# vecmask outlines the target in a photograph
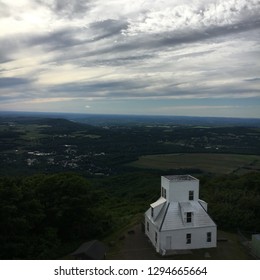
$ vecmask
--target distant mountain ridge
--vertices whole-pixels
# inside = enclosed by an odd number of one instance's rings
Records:
[[[218,117],[205,117],[181,116],[143,115],[128,115],[94,114],[68,113],[62,113],[30,112],[20,112],[2,111],[0,113],[0,117],[17,117],[30,118],[34,117],[38,119],[43,118],[67,119],[75,122],[98,126],[111,125],[140,125],[145,124],[160,125],[165,125],[169,124],[174,125],[186,125],[221,126],[243,126],[260,127],[260,119],[256,118],[240,118]]]

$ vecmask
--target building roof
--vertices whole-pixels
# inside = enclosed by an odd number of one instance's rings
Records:
[[[152,207],[153,208],[154,208],[166,202],[166,199],[162,197],[160,197],[157,201],[149,205]]]
[[[71,254],[73,256],[80,259],[86,259],[99,260],[104,259],[104,257],[106,253],[106,246],[101,242],[97,240],[91,240],[93,241],[86,242],[81,245],[78,249]]]
[[[188,228],[195,228],[211,226],[216,226],[214,222],[201,205],[198,201],[193,201],[189,202],[175,202],[165,203],[159,214],[153,221],[148,210],[146,213],[150,219],[160,231],[165,231],[181,229]],[[193,214],[192,219],[192,223],[185,223],[183,215],[186,212],[192,212]]]
[[[194,212],[194,205],[192,203],[188,202],[180,202],[179,205],[181,209],[182,212],[185,213],[190,212]]]
[[[194,177],[190,175],[165,175],[167,176],[162,176],[164,177],[171,181],[184,181],[199,180]]]

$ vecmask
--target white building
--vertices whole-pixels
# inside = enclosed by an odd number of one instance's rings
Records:
[[[173,250],[194,249],[216,247],[217,231],[217,227],[211,218],[207,213],[207,203],[199,199],[199,180],[189,175],[179,175],[175,176],[161,176],[161,197],[155,202],[151,204],[149,209],[145,212],[145,232],[156,249],[157,252],[163,255],[169,253]]]

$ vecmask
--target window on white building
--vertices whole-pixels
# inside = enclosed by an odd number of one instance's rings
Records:
[[[158,237],[157,232],[155,232],[155,243],[157,243],[157,241]]]
[[[194,191],[189,191],[189,200],[194,200]]]
[[[155,208],[151,207],[151,217],[155,216],[154,215],[154,209]]]
[[[207,242],[211,242],[212,238],[212,236],[211,232],[207,232]]]
[[[191,233],[187,233],[186,236],[186,244],[191,244]]]
[[[148,233],[149,231],[149,222],[147,222],[146,226]]]
[[[192,221],[192,212],[187,212],[186,215],[186,221],[187,223],[191,223]]]
[[[166,200],[166,189],[162,187],[161,192],[162,198],[163,196]]]

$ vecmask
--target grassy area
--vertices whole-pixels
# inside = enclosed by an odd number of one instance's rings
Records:
[[[200,169],[205,172],[215,173],[220,174],[228,174],[234,172],[238,172],[238,174],[240,170],[247,171],[255,171],[259,169],[260,156],[254,155],[225,154],[186,154],[183,153],[179,154],[169,154],[151,155],[141,156],[138,160],[133,162],[127,165],[135,167],[147,169],[157,169],[161,170],[178,169],[182,168],[183,169],[187,168]]]
[[[78,137],[84,137],[94,139],[98,139],[102,136],[101,135],[93,134],[86,134],[86,132],[84,131],[77,131],[79,132],[75,132],[71,135]]]
[[[23,133],[25,134],[21,136],[21,139],[29,141],[36,140],[46,137],[47,136],[41,133],[41,129],[51,127],[47,125],[43,125],[31,124],[29,125],[16,125],[16,131],[19,132]]]

